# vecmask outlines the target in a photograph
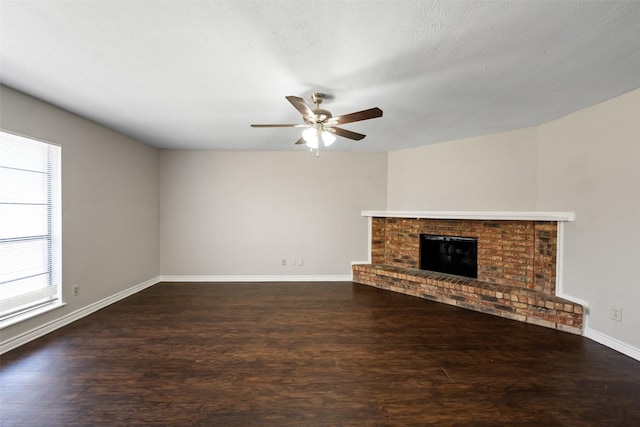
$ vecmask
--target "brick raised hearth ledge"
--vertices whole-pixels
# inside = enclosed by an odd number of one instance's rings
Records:
[[[370,218],[370,258],[367,264],[353,264],[353,281],[360,283],[520,321],[576,334],[582,334],[584,310],[582,305],[556,295],[558,273],[561,269],[562,222],[575,220],[574,212],[508,212],[432,211],[363,211],[362,215]],[[474,237],[478,239],[478,278],[474,279],[418,269],[420,234],[434,234],[454,236]]]

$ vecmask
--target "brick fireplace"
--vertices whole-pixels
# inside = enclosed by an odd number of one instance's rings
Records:
[[[556,295],[556,273],[558,269],[558,231],[562,221],[572,220],[572,213],[558,213],[504,212],[497,213],[443,212],[362,212],[370,217],[371,229],[370,241],[371,253],[370,263],[353,265],[353,281],[360,283],[520,321],[577,334],[582,334],[584,308],[580,305]],[[477,237],[477,279],[458,276],[419,269],[420,234]]]

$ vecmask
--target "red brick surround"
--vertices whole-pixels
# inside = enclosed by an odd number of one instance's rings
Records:
[[[353,281],[508,318],[578,334],[582,333],[583,317],[583,306],[555,296],[557,239],[557,222],[545,221],[444,219],[374,218],[372,220],[372,265],[353,265]],[[419,270],[419,234],[434,234],[478,238],[478,280],[456,276]]]

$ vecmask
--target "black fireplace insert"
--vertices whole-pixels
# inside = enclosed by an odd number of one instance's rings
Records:
[[[473,278],[477,278],[477,238],[469,237],[445,236],[440,235],[420,234],[420,269],[434,271]]]

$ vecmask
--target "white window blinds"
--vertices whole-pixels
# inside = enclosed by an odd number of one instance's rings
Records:
[[[61,253],[60,236],[60,147],[50,144],[0,131],[0,321],[53,302],[60,300],[60,257]]]

